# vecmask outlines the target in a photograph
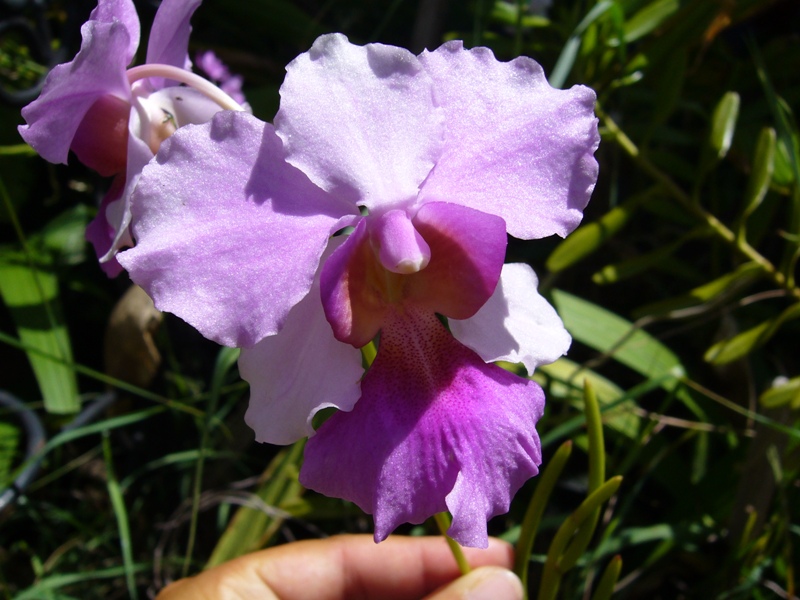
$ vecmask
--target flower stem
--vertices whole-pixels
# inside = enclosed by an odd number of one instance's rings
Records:
[[[720,238],[749,260],[755,262],[772,280],[779,287],[785,290],[796,300],[800,299],[800,289],[795,286],[794,282],[788,281],[784,274],[745,240],[737,237],[734,233],[713,215],[704,209],[697,203],[667,175],[640,153],[639,147],[624,133],[613,119],[609,116],[597,105],[596,113],[616,142],[641,169],[661,184],[671,196],[678,201],[693,214],[701,220]]]
[[[464,575],[468,574],[471,570],[466,558],[461,547],[457,542],[447,535],[447,531],[450,526],[450,517],[446,512],[434,514],[434,518],[440,531],[445,538],[459,568],[460,572]]]
[[[127,72],[127,77],[130,84],[142,79],[153,77],[160,77],[176,81],[185,84],[202,93],[222,108],[228,110],[241,111],[246,110],[225,92],[209,81],[187,70],[169,65],[159,64],[145,64],[131,68]]]

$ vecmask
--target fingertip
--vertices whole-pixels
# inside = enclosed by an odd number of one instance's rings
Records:
[[[524,594],[522,583],[514,573],[507,569],[495,566],[485,566],[474,570],[426,598],[426,600],[523,600]]]

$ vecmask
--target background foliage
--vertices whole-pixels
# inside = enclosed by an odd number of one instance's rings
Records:
[[[508,260],[530,262],[575,340],[568,357],[535,373],[548,392],[548,412],[540,424],[548,473],[526,484],[508,514],[491,522],[490,531],[526,548],[520,559],[534,597],[603,597],[616,584],[616,597],[788,598],[795,594],[800,560],[800,381],[798,259],[800,252],[800,143],[793,107],[800,106],[800,4],[792,0],[589,0],[530,1],[362,0],[206,0],[194,18],[193,51],[211,48],[245,79],[245,92],[257,115],[268,120],[275,114],[284,65],[324,32],[343,31],[356,43],[379,41],[418,50],[455,38],[490,47],[504,61],[522,53],[539,60],[557,88],[581,82],[596,89],[601,123],[600,179],[582,227],[565,241],[510,242]],[[248,390],[235,373],[236,351],[217,348],[171,315],[159,315],[125,278],[107,280],[84,241],[83,230],[104,191],[104,182],[74,160],[68,167],[46,164],[16,134],[20,107],[32,99],[48,65],[70,59],[79,44],[79,30],[94,2],[4,0],[0,36],[0,401],[0,595],[7,598],[109,598],[150,595],[164,582],[256,547],[298,538],[370,530],[371,520],[346,503],[304,492],[295,480],[303,444],[284,449],[257,445],[242,420]],[[603,487],[609,493],[584,510],[586,519],[576,535],[558,528],[590,493]],[[593,423],[592,401],[582,402],[584,379],[595,390],[604,437]],[[151,20],[157,3],[137,2],[144,22]],[[434,523],[404,530],[406,534],[435,533]]]

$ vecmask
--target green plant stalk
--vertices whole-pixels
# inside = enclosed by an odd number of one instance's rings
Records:
[[[200,499],[205,458],[210,436],[212,418],[216,412],[220,395],[220,391],[225,375],[235,363],[239,355],[238,349],[228,348],[223,347],[219,352],[212,377],[211,388],[211,394],[205,417],[202,422],[201,442],[199,456],[196,464],[193,489],[192,508],[189,535],[182,570],[183,578],[188,575],[195,543]]]
[[[566,440],[558,449],[549,461],[545,470],[539,478],[536,488],[523,520],[519,539],[516,547],[514,571],[522,582],[526,595],[528,587],[528,564],[538,529],[544,512],[553,489],[564,468],[572,450],[573,444],[571,440]]]
[[[434,519],[441,533],[445,538],[450,549],[455,559],[461,573],[465,575],[469,573],[471,569],[460,545],[447,534],[451,521],[450,516],[443,512],[434,514]]]
[[[130,598],[137,600],[138,596],[135,581],[135,566],[132,555],[132,548],[129,522],[124,500],[113,467],[113,460],[108,429],[102,434],[103,452],[106,466],[107,488],[117,523],[120,539],[120,544],[127,588]]]
[[[617,143],[639,168],[659,182],[673,198],[680,202],[690,212],[705,223],[716,235],[746,258],[757,264],[772,280],[779,287],[787,292],[795,301],[800,300],[800,290],[791,282],[765,257],[756,250],[745,240],[737,238],[736,234],[727,227],[713,215],[694,202],[687,193],[683,190],[666,174],[653,164],[646,158],[642,156],[637,146],[620,128],[598,105],[595,110],[608,131],[614,138]]]
[[[622,567],[622,560],[620,555],[615,555],[611,560],[604,571],[592,596],[592,600],[607,600],[611,598]]]
[[[584,382],[584,401],[588,441],[588,457],[589,461],[588,486],[588,496],[599,489],[605,480],[605,454],[603,430],[600,410],[596,395],[587,378]],[[565,551],[559,562],[559,568],[564,572],[572,568],[587,549],[595,531],[600,515],[599,505],[583,523]]]
[[[560,560],[567,545],[581,525],[588,518],[617,491],[622,481],[622,476],[615,476],[607,481],[598,489],[587,497],[575,511],[568,516],[559,528],[552,542],[546,559],[537,600],[552,600],[556,597],[564,571],[560,568]]]
[[[240,507],[233,517],[218,541],[205,567],[207,569],[251,551],[264,547],[268,541],[284,521],[280,516],[273,516],[252,508]],[[297,466],[302,456],[305,443],[303,439],[278,453],[261,476],[260,488],[255,493],[268,506],[280,506],[283,501],[295,494],[299,496],[300,492],[294,487],[299,485],[296,479]]]

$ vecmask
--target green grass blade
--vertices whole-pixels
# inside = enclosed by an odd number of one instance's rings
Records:
[[[131,535],[127,510],[123,496],[113,468],[113,459],[108,431],[104,431],[103,436],[103,452],[106,465],[107,487],[113,510],[116,518],[119,535],[127,588],[129,596],[135,600],[139,599],[135,581],[135,566],[133,561]]]
[[[21,343],[27,348],[39,350],[44,354],[26,351],[42,395],[46,410],[53,413],[64,414],[77,412],[80,407],[76,374],[73,368],[69,366],[72,361],[71,347],[68,333],[60,312],[58,302],[58,284],[56,276],[51,272],[40,267],[29,264],[21,254],[7,250],[0,254],[0,293],[15,322]],[[45,355],[55,356],[56,360],[49,359]]]
[[[592,600],[607,600],[611,598],[622,567],[622,561],[621,556],[617,555],[613,557],[604,571],[592,596]]]
[[[547,466],[539,478],[536,488],[525,514],[516,548],[514,571],[520,578],[527,593],[528,585],[528,564],[537,532],[551,493],[566,464],[572,449],[572,440],[567,440],[560,446],[551,459],[547,462]]]

